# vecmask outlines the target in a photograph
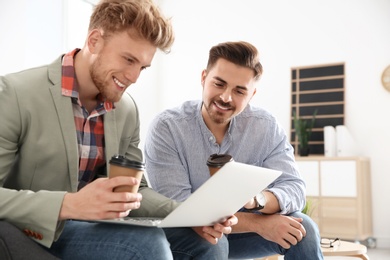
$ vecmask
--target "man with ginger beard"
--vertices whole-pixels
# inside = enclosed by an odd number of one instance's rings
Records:
[[[171,24],[150,0],[103,0],[96,5],[92,14],[84,47],[62,55],[51,64],[0,77],[0,259],[106,259],[181,259],[189,257],[201,259],[225,259],[228,253],[227,241],[223,234],[228,234],[238,219],[234,216],[212,226],[193,229],[189,227],[180,229],[180,234],[167,237],[161,229],[135,226],[91,223],[87,220],[112,219],[130,216],[164,217],[180,204],[161,195],[149,188],[145,178],[140,182],[132,177],[106,178],[109,171],[109,159],[117,153],[131,160],[143,162],[143,154],[138,146],[140,121],[138,109],[135,102],[126,89],[137,80],[143,70],[150,66],[156,50],[168,52],[174,40]],[[116,186],[140,184],[139,193],[112,192]]]

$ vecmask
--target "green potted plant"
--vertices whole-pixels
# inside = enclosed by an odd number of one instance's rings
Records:
[[[298,117],[295,111],[293,111],[293,119],[294,123],[295,133],[298,139],[298,154],[301,156],[308,156],[309,152],[309,142],[313,127],[315,122],[317,111],[318,110],[315,110],[311,119],[306,120]]]
[[[305,205],[301,212],[309,216],[310,218],[312,214],[314,209],[313,201],[307,198],[306,201]]]

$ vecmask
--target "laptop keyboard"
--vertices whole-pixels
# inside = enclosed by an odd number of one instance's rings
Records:
[[[121,221],[134,223],[143,224],[154,226],[156,226],[160,224],[162,220],[161,218],[143,217],[128,217],[119,219],[117,220]]]

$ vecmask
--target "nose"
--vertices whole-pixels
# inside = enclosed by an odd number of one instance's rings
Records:
[[[232,101],[231,91],[227,88],[221,93],[220,97],[223,102],[227,103]]]
[[[140,75],[140,70],[133,67],[131,67],[127,69],[125,73],[125,76],[128,81],[130,81],[131,84],[136,83],[137,80]]]

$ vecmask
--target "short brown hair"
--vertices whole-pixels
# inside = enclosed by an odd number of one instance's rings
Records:
[[[247,42],[243,41],[239,41],[237,42],[229,42],[221,43],[217,45],[212,47],[209,52],[209,58],[207,66],[207,70],[210,70],[215,64],[219,58],[222,58],[237,65],[249,68],[253,70],[254,74],[254,79],[258,81],[263,71],[262,65],[259,60],[259,55],[258,51],[255,46]]]
[[[93,12],[90,18],[89,31],[96,29],[103,29],[105,37],[109,37],[111,33],[126,31],[124,30],[134,29],[138,35],[146,40],[164,52],[168,52],[174,40],[174,36],[172,26],[169,19],[165,18],[157,6],[150,0],[101,0],[94,8]]]

